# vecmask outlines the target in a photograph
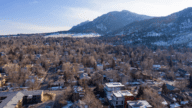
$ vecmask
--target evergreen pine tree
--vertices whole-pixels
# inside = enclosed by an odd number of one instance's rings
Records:
[[[138,97],[138,98],[142,96],[144,92],[144,87],[140,86],[138,90],[138,93],[136,97]]]
[[[168,92],[168,90],[166,85],[165,82],[162,86],[162,93],[167,94]]]
[[[112,63],[112,68],[115,68],[115,64],[116,66],[115,61],[113,58]]]

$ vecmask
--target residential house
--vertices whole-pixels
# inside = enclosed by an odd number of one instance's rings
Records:
[[[176,76],[183,77],[186,79],[189,79],[190,77],[190,73],[186,71],[183,69],[181,69],[179,68],[176,73],[178,75]]]
[[[104,68],[106,69],[111,67],[111,65],[107,62],[106,61],[104,65],[106,66]]]
[[[137,71],[137,68],[133,67],[130,67],[131,72],[133,69],[133,71]]]
[[[161,66],[162,65],[153,65],[153,70],[160,70]]]
[[[6,54],[7,53],[1,52],[0,51],[0,56],[5,56]]]
[[[180,108],[180,105],[177,103],[172,103],[174,104],[170,104],[170,108]]]
[[[106,96],[109,101],[113,99],[112,98],[113,91],[117,91],[122,90],[124,89],[124,85],[122,83],[118,82],[108,82],[110,83],[105,83],[104,87],[104,91]]]
[[[73,86],[73,97],[77,100],[83,98],[85,94],[85,89],[84,91],[83,87],[79,86]]]
[[[92,72],[94,72],[94,68],[90,67],[88,68],[86,68],[86,72],[94,73]]]
[[[103,70],[103,64],[97,64],[97,69],[99,70]]]
[[[187,71],[184,75],[185,79],[190,79],[190,73],[188,72]]]
[[[168,93],[180,93],[180,90],[177,88],[171,85],[167,84],[165,84],[168,90]]]
[[[62,89],[64,86],[64,80],[60,80],[62,81],[57,81],[52,83],[49,85],[51,90],[55,90]]]
[[[151,86],[151,88],[157,92],[159,94],[161,94],[162,88],[161,88],[157,86]]]
[[[142,83],[138,81],[134,81],[132,82],[127,82],[126,85],[132,85],[130,86],[140,85]]]
[[[88,108],[88,105],[84,102],[80,100],[76,101],[71,107],[72,108]]]
[[[112,100],[110,104],[115,108],[124,108],[126,105],[126,101],[130,100],[134,100],[134,97],[132,93],[131,93],[127,90],[121,90],[117,91],[113,91]]]
[[[79,78],[82,79],[87,79],[87,80],[91,79],[88,75],[87,73],[80,73]]]
[[[152,108],[152,106],[145,100],[138,100],[134,101],[127,101],[127,108]]]

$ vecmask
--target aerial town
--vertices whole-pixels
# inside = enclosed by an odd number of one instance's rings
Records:
[[[99,37],[91,38],[76,38],[62,37],[54,38],[50,37],[46,38],[42,36],[23,36],[21,37],[3,37],[0,40],[0,108],[188,108],[192,107],[192,79],[191,75],[192,69],[192,49],[188,48],[176,49],[172,47],[165,48],[165,47],[150,48],[143,46],[134,46],[113,45],[108,40],[100,39]]]

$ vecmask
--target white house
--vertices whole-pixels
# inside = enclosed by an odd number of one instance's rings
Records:
[[[112,100],[112,95],[114,90],[115,91],[123,90],[124,86],[122,83],[118,82],[112,82],[108,83],[105,83],[104,87],[104,91],[106,95],[108,100]]]
[[[119,107],[117,108],[122,107],[123,108],[125,104],[126,101],[129,100],[133,100],[134,98],[133,94],[131,93],[127,90],[120,90],[118,91],[113,91],[112,99],[111,104],[113,106],[115,107],[113,108]]]

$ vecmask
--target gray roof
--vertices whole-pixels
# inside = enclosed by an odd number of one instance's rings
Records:
[[[30,95],[42,95],[40,94],[44,91],[42,90],[35,90],[33,91],[22,91],[22,92],[25,96]]]
[[[15,92],[0,92],[0,97],[6,97],[0,104],[0,108],[14,108],[18,102],[20,100],[24,97],[22,96],[35,95],[41,95],[42,91],[43,90],[37,90],[35,91],[21,91],[17,92],[19,91]]]
[[[16,92],[0,92],[0,97],[8,97],[3,100],[2,101],[0,104],[0,108],[2,108],[7,105],[8,102],[12,100],[11,99],[18,93]]]
[[[188,72],[184,70],[180,68],[177,70],[184,73]]]
[[[174,86],[167,84],[166,85],[167,89],[171,90],[175,90],[176,88]]]
[[[23,98],[24,94],[20,92],[18,92],[5,106],[2,108],[15,108],[15,107],[19,101],[20,100]]]

